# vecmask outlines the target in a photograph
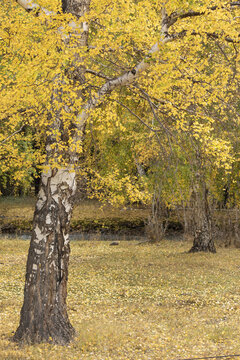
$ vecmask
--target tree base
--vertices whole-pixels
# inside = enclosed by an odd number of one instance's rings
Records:
[[[210,236],[208,231],[204,231],[198,230],[195,232],[193,244],[192,248],[187,252],[192,253],[194,253],[202,251],[206,252],[210,252],[214,254],[216,253],[216,250],[212,237]]]
[[[216,250],[212,237],[210,236],[208,231],[204,231],[198,230],[195,232],[193,245],[192,247],[189,251],[189,253],[203,252],[207,252],[216,253]]]
[[[66,345],[72,341],[76,333],[69,321],[65,319],[60,315],[56,320],[55,316],[54,319],[50,319],[46,321],[41,324],[27,324],[21,322],[12,339],[15,342],[20,343],[33,344],[44,343],[48,343],[60,345]]]
[[[212,246],[207,246],[207,247],[199,245],[195,245],[187,252],[190,253],[203,252],[207,252],[216,253],[216,249],[214,245]]]

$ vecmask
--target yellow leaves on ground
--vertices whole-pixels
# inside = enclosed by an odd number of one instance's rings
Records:
[[[172,359],[220,355],[238,353],[240,345],[238,338],[239,328],[239,253],[238,249],[218,249],[218,254],[186,254],[191,245],[187,242],[177,241],[170,242],[165,241],[158,245],[137,245],[137,241],[121,242],[119,246],[111,247],[108,242],[88,242],[76,241],[72,243],[68,299],[68,306],[70,318],[78,333],[74,342],[67,347],[46,345],[24,346],[20,347],[9,341],[18,324],[18,318],[22,300],[26,257],[28,242],[15,239],[1,239],[0,244],[1,255],[0,268],[0,358],[5,359],[30,359],[34,360],[51,359],[127,360]]]

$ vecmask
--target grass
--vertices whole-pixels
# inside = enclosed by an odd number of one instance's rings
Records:
[[[189,242],[173,241],[164,241],[158,245],[137,245],[137,242],[120,242],[119,246],[109,246],[109,242],[88,242],[76,241],[72,243],[69,284],[68,305],[70,319],[78,333],[74,342],[65,347],[44,344],[36,346],[18,346],[9,340],[18,324],[22,300],[25,266],[28,242],[20,240],[0,239],[0,359],[40,359],[64,359],[119,360],[123,359],[140,360],[151,359],[172,360],[183,358],[240,353],[240,279],[239,272],[240,266],[239,249],[231,248],[227,249],[219,248],[217,254],[186,254],[191,245]]]
[[[147,217],[149,213],[149,209],[145,208],[134,207],[129,207],[125,209],[119,208],[114,207],[109,204],[103,204],[95,200],[83,200],[80,204],[76,203],[73,214],[73,220],[82,219],[87,219],[92,218],[96,219],[109,218],[116,218],[129,219],[129,217],[138,218]],[[17,218],[15,217],[24,218],[27,220],[31,220],[33,216],[34,208],[36,199],[33,197],[10,197],[0,197],[0,214],[9,218]]]
[[[103,204],[95,200],[85,200],[80,203],[75,205],[73,213],[71,226],[73,231],[78,231],[105,230],[105,231],[110,230],[113,232],[119,231],[125,228],[126,230],[140,226],[140,227],[144,228],[144,222],[147,218],[149,214],[149,209],[135,206],[124,209],[114,207],[109,204]],[[32,226],[32,221],[36,199],[32,197],[0,197],[0,225],[14,226],[17,230],[30,231]]]

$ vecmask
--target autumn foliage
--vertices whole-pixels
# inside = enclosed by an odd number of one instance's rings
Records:
[[[56,143],[51,145],[58,148],[52,161],[55,165],[67,161],[63,154],[69,147],[82,153],[82,142],[73,142],[71,128],[85,103],[99,96],[98,92],[108,80],[115,79],[130,71],[143,61],[147,64],[136,80],[132,81],[124,88],[117,86],[99,102],[104,104],[97,108],[92,106],[90,121],[86,129],[85,171],[96,173],[91,178],[91,185],[97,192],[104,187],[106,197],[115,199],[115,203],[140,200],[145,202],[151,199],[153,176],[160,164],[163,178],[169,173],[163,193],[168,204],[187,199],[190,195],[187,189],[199,165],[208,182],[216,188],[216,183],[212,180],[221,168],[225,182],[226,172],[230,173],[238,160],[236,151],[239,113],[238,91],[239,83],[239,37],[238,6],[231,6],[228,2],[216,1],[213,6],[207,1],[201,4],[197,1],[186,2],[176,1],[167,2],[162,14],[162,1],[119,1],[113,4],[109,1],[92,1],[90,11],[80,20],[89,24],[88,46],[77,47],[79,29],[76,34],[77,22],[73,15],[61,13],[60,2],[40,0],[39,4],[53,12],[50,18],[42,11],[38,17],[31,13],[27,14],[15,1],[0,6],[2,21],[1,29],[1,110],[1,176],[11,173],[14,182],[29,182],[36,172],[36,166],[41,167],[45,160],[44,142],[56,112],[60,113],[63,120],[61,133],[55,130]],[[138,180],[136,162],[146,169],[147,177]],[[58,97],[52,95],[60,81],[61,85],[60,105]],[[163,22],[168,20],[167,42]],[[177,189],[173,197],[169,189],[173,186]],[[151,50],[154,44],[158,44],[158,50]],[[79,66],[85,70],[79,74]]]

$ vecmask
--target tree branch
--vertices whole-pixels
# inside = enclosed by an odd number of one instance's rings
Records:
[[[209,38],[218,39],[219,39],[219,35],[215,33],[206,33],[206,34]],[[239,43],[240,41],[240,40],[235,40],[231,38],[227,37],[225,37],[225,41],[229,42],[230,43]],[[240,38],[240,34],[238,34],[238,38]]]
[[[185,18],[201,16],[207,13],[206,12],[206,11],[198,11],[190,10],[184,13],[173,12],[168,18],[168,27],[172,26],[175,23],[180,19],[185,19]],[[229,4],[231,8],[240,6],[240,1],[234,1],[236,2],[232,2]],[[222,6],[223,7],[216,6],[212,6],[207,9],[207,11],[213,11],[218,10],[216,9],[225,8]]]
[[[156,129],[154,129],[150,126],[140,117],[127,106],[121,102],[115,99],[114,101],[116,102],[127,110],[136,118],[146,127],[151,131],[156,134],[158,132],[160,132],[160,130]]]
[[[40,6],[38,3],[35,3],[31,0],[17,0],[15,1],[27,11],[30,12],[35,12],[36,16],[37,16],[41,13],[42,13],[48,16],[53,15],[57,14],[56,13]]]
[[[22,131],[24,129],[25,125],[24,123],[20,128],[20,129],[17,130],[11,134],[6,138],[0,142],[1,145],[5,143],[11,138]]]
[[[165,150],[160,139],[158,135],[159,130],[155,129],[154,129],[142,120],[137,114],[132,111],[129,107],[117,100],[113,100],[116,102],[121,106],[125,108],[128,111],[135,117],[146,127],[152,132],[153,132],[156,137],[157,141],[161,147],[163,154]]]
[[[106,76],[100,72],[97,72],[93,70],[89,69],[85,69],[85,72],[96,76],[104,79],[109,81],[112,79]]]
[[[162,17],[161,36],[159,41],[155,43],[149,51],[147,57],[140,62],[130,71],[125,72],[124,74],[114,79],[109,80],[100,88],[95,96],[87,101],[82,110],[77,116],[76,125],[79,131],[83,128],[89,116],[89,112],[95,108],[100,105],[106,95],[110,94],[114,90],[119,87],[131,85],[138,77],[142,73],[148,69],[149,65],[149,60],[153,54],[157,53],[160,49],[160,46],[173,40],[180,37],[186,35],[182,33],[173,35],[168,34],[168,21],[167,23],[168,16],[164,7],[163,6],[162,13]]]

